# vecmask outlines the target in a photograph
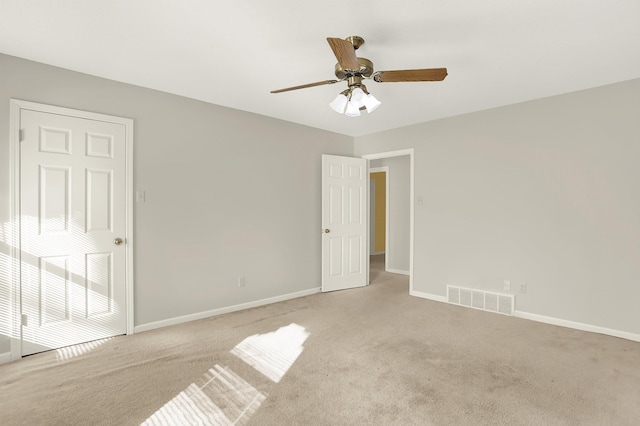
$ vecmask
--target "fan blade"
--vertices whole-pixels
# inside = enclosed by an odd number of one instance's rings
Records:
[[[340,80],[327,80],[325,81],[317,82],[303,85],[297,86],[271,91],[270,93],[278,93],[295,90],[324,85],[337,83]]]
[[[349,41],[338,38],[326,38],[341,67],[346,70],[356,71],[360,69],[360,65],[358,62],[353,44]]]
[[[436,68],[432,69],[403,70],[387,71],[381,71],[374,73],[373,78],[376,82],[406,82],[429,81],[442,81],[448,74],[446,68]]]

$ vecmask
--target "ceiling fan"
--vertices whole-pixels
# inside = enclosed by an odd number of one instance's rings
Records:
[[[382,103],[369,93],[362,81],[367,78],[379,83],[388,82],[403,82],[442,81],[447,75],[447,68],[382,71],[374,71],[373,63],[368,59],[356,56],[356,50],[364,44],[364,38],[357,36],[350,36],[345,39],[335,38],[326,38],[338,62],[335,66],[335,73],[337,80],[327,80],[271,91],[271,93],[278,93],[336,83],[340,81],[347,81],[349,88],[342,92],[330,103],[330,107],[339,113],[354,117],[359,116],[362,109],[370,113]]]

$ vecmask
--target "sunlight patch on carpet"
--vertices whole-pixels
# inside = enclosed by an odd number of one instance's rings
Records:
[[[193,383],[148,418],[142,425],[164,426],[183,425],[239,425],[246,424],[251,416],[255,413],[265,399],[265,395],[256,389],[227,367],[223,368],[217,364],[202,377],[200,385]]]
[[[245,339],[233,348],[230,352],[238,357],[274,382],[278,383],[297,359],[304,349],[303,344],[309,335],[305,328],[299,325],[293,323],[285,327],[282,327],[276,331],[264,334],[259,334],[251,336]]]
[[[111,337],[93,341],[71,346],[61,348],[56,350],[56,356],[58,362],[67,361],[67,360],[81,356],[101,346],[113,338]]]

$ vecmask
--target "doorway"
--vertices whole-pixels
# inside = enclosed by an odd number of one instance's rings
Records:
[[[381,231],[380,225],[375,213],[377,204],[375,198],[380,192],[378,188],[371,188],[379,186],[381,181],[380,177],[370,181],[370,221],[369,234],[371,256],[369,266],[372,281],[377,270],[381,269],[381,257],[384,257],[384,271],[409,276],[410,292],[413,291],[414,205],[414,172],[413,149],[403,150],[364,155],[361,157],[369,160],[369,173],[384,173],[385,201],[384,252],[380,252],[380,246],[374,245]],[[378,226],[374,227],[374,222],[378,222]]]
[[[16,239],[11,249],[13,258],[12,285],[12,320],[11,359],[35,353],[133,332],[132,168],[133,120],[11,99],[12,172],[13,184],[11,201],[12,225]]]
[[[369,195],[369,255],[369,283],[374,282],[382,272],[388,270],[386,251],[387,253],[388,231],[388,213],[389,209],[387,193],[389,185],[389,166],[373,167],[370,161],[369,172],[369,186],[370,190]]]

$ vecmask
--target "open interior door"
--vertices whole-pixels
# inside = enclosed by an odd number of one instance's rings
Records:
[[[364,286],[368,284],[368,247],[367,242],[368,194],[367,190],[368,176],[366,159],[327,155],[322,155],[322,291],[325,292]]]

